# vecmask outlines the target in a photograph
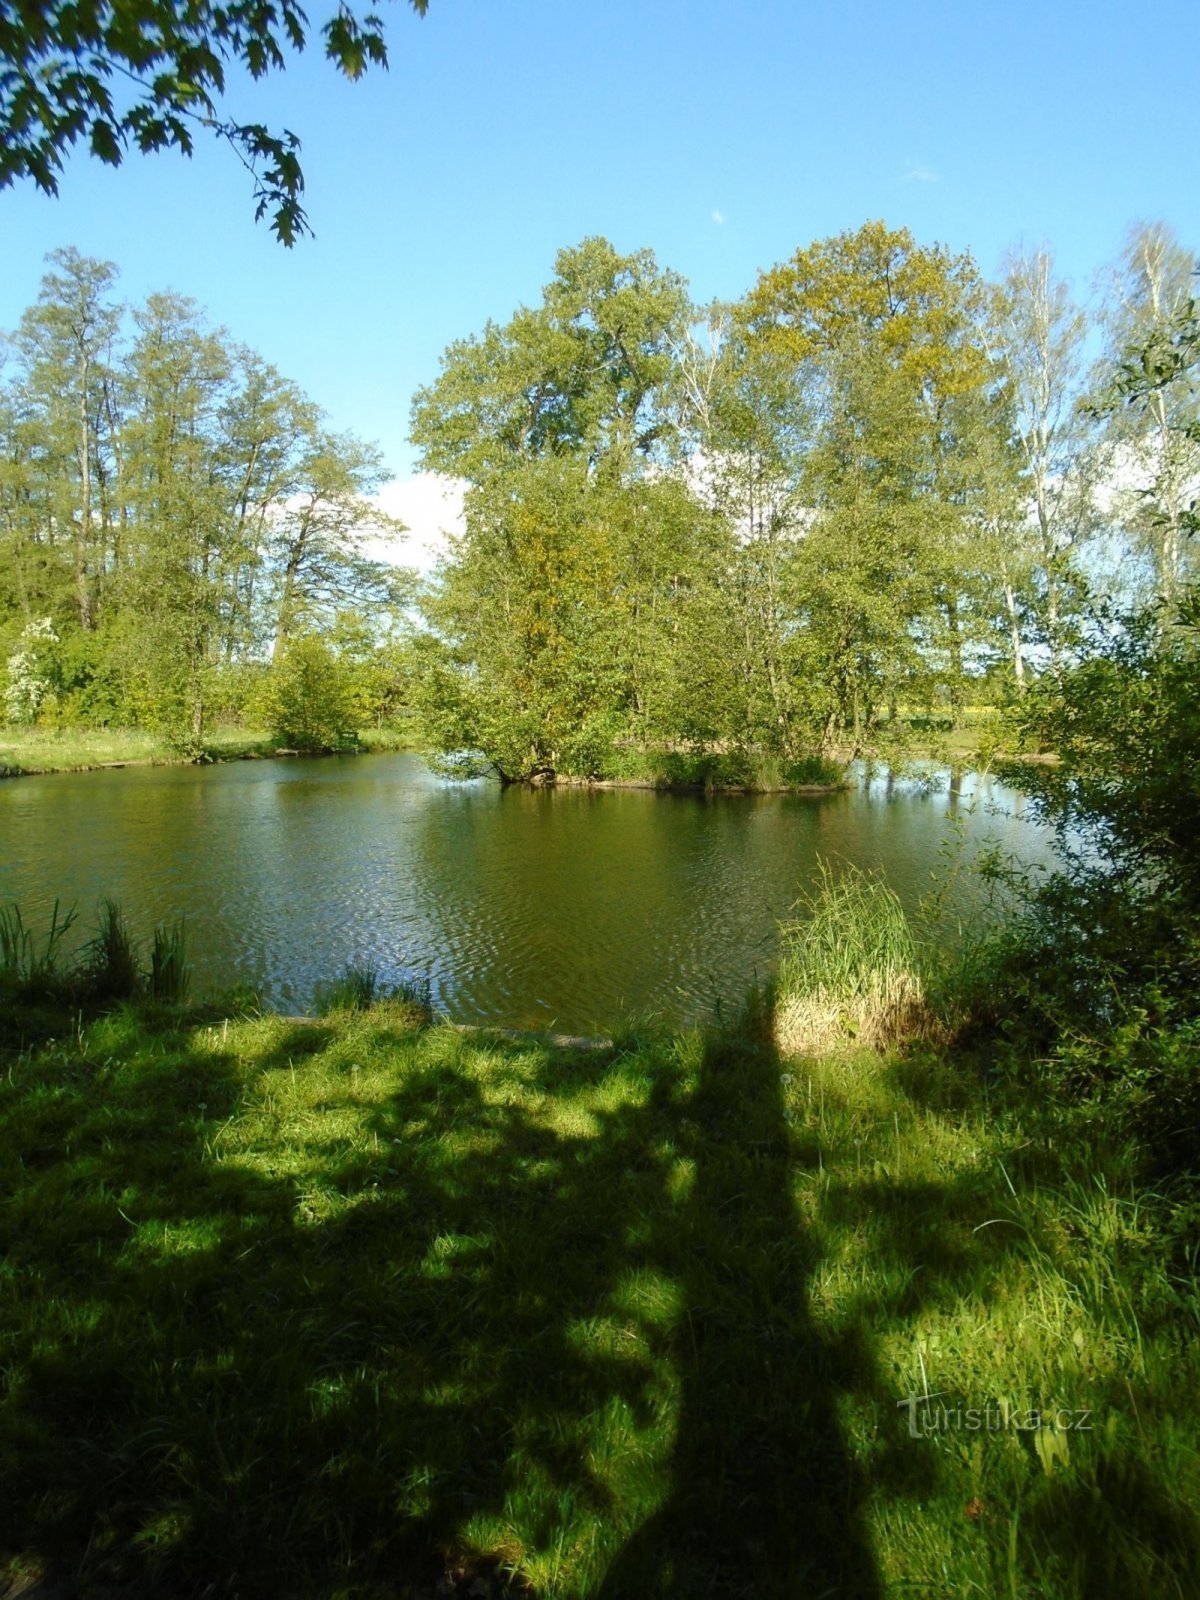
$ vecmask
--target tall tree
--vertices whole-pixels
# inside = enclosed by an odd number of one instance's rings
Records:
[[[1178,598],[1189,573],[1188,514],[1200,476],[1200,442],[1193,436],[1200,409],[1200,377],[1195,366],[1184,363],[1165,374],[1164,381],[1144,386],[1135,404],[1111,409],[1114,478],[1131,484],[1123,498],[1130,533],[1148,560],[1154,592],[1166,600],[1168,612]],[[1107,318],[1110,345],[1104,375],[1109,392],[1120,378],[1131,354],[1160,347],[1187,318],[1196,286],[1197,259],[1161,223],[1140,228],[1132,234],[1112,283]]]
[[[320,429],[319,409],[291,382],[253,352],[240,347],[232,352],[233,378],[220,407],[217,471],[221,480],[231,523],[222,599],[221,656],[226,663],[255,655],[276,632],[271,563],[288,510],[303,487],[306,463]]]
[[[506,778],[534,778],[592,766],[620,732],[646,727],[666,695],[661,645],[663,621],[687,587],[678,551],[680,492],[659,481],[679,442],[674,347],[687,328],[690,310],[685,285],[644,250],[623,256],[605,239],[593,238],[560,253],[540,305],[448,348],[438,381],[414,397],[412,434],[426,467],[467,478],[466,525],[426,611],[447,650],[426,707],[430,725],[443,746],[480,748]]]
[[[740,312],[749,338],[807,375],[816,417],[813,447],[806,455],[802,490],[813,520],[797,552],[805,598],[799,613],[814,651],[805,664],[824,686],[823,744],[859,747],[878,723],[880,711],[906,692],[930,693],[933,667],[957,707],[979,620],[983,565],[973,501],[972,452],[979,412],[999,390],[999,376],[980,333],[987,292],[971,258],[917,245],[909,233],[877,222],[813,245],[762,275]]]
[[[44,275],[37,305],[24,316],[15,342],[24,368],[25,406],[39,417],[44,466],[57,486],[49,536],[59,540],[66,534],[71,545],[76,609],[82,630],[94,629],[111,534],[111,506],[104,490],[110,475],[108,454],[112,439],[112,346],[121,320],[121,308],[108,298],[118,275],[114,264],[85,258],[72,248],[53,252],[47,259],[57,270]]]
[[[412,434],[426,468],[460,476],[477,485],[497,470],[540,456],[571,454],[586,457],[593,466],[606,458],[624,472],[666,451],[671,443],[672,344],[685,334],[689,309],[685,285],[676,274],[660,269],[649,250],[621,256],[606,239],[593,237],[557,254],[555,273],[536,309],[521,308],[503,328],[490,323],[481,335],[454,342],[443,356],[441,377],[413,397]]]
[[[223,335],[209,331],[194,301],[174,294],[153,295],[134,315],[137,337],[130,354],[129,375],[137,396],[127,448],[133,548],[122,581],[122,604],[142,625],[137,634],[127,633],[123,641],[130,675],[139,683],[147,717],[187,747],[201,747],[220,625],[222,581],[230,552],[230,521],[218,468],[219,420],[233,363]]]
[[[386,604],[403,597],[396,585],[407,592],[410,574],[400,574],[369,556],[363,548],[368,536],[398,535],[402,526],[385,515],[368,499],[389,476],[377,449],[351,436],[330,433],[317,422],[307,428],[295,469],[295,490],[276,506],[266,529],[265,548],[269,579],[270,627],[276,659],[294,634],[332,626],[339,611],[351,605]]]
[[[1011,253],[1006,264],[997,323],[998,351],[1010,384],[1015,438],[1019,447],[1025,488],[1032,505],[1032,549],[1016,552],[1008,568],[1032,568],[1040,595],[1038,630],[1053,672],[1061,669],[1068,610],[1077,587],[1077,555],[1098,526],[1096,429],[1080,405],[1086,376],[1087,316],[1072,298],[1068,285],[1056,276],[1052,256],[1045,249]]]

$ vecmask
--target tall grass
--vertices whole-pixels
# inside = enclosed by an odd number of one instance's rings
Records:
[[[134,998],[142,987],[142,979],[137,948],[120,907],[114,900],[106,899],[101,902],[96,933],[84,951],[81,976],[88,991],[98,1001],[120,1001]]]
[[[157,925],[153,931],[149,967],[143,965],[140,950],[119,905],[109,898],[100,903],[95,932],[82,948],[69,956],[63,944],[79,917],[75,907],[64,912],[56,899],[46,933],[39,939],[26,923],[19,905],[0,906],[0,995],[27,1004],[67,1004],[92,1009],[144,997],[175,1004],[185,999],[190,981],[182,922],[172,929]]]
[[[922,983],[917,942],[898,897],[881,879],[848,865],[837,872],[826,862],[820,863],[820,887],[801,902],[802,916],[783,927],[776,1013],[776,1037],[779,1048],[789,1055],[818,1054],[852,1043],[883,1049],[907,1037],[932,1035],[937,1026]]]
[[[186,998],[190,982],[190,973],[186,961],[186,943],[182,920],[172,928],[156,925],[153,935],[148,983],[149,994],[153,999],[172,1004],[182,1003]]]
[[[377,967],[367,962],[349,962],[334,980],[317,986],[313,999],[314,1009],[318,1015],[327,1017],[375,1010],[389,1013],[392,1020],[400,1020],[413,1027],[422,1026],[433,1017],[428,979],[406,979],[394,984],[382,984]]]
[[[365,1011],[371,1007],[380,991],[378,970],[373,966],[365,963],[347,963],[337,977],[325,984],[319,985],[314,995],[314,1007],[318,1015],[330,1015],[347,1012]]]
[[[32,930],[26,926],[19,906],[15,904],[0,908],[0,977],[11,988],[29,992],[45,985],[56,975],[61,945],[77,919],[77,912],[72,908],[64,913],[60,911],[60,901],[55,899],[49,928],[39,950]]]

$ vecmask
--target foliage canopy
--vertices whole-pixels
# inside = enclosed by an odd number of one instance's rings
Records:
[[[101,161],[119,167],[130,145],[142,153],[173,147],[190,156],[197,128],[229,142],[253,176],[257,220],[270,213],[272,230],[285,246],[310,229],[300,200],[304,187],[297,135],[225,116],[220,109],[229,68],[244,69],[255,81],[285,66],[289,52],[302,53],[311,38],[308,16],[296,0],[237,0],[224,4],[178,0],[120,0],[108,6],[68,0],[41,5],[21,2],[0,7],[0,189],[28,176],[47,194],[56,194],[65,152],[82,140]],[[319,30],[325,55],[347,78],[358,79],[371,65],[387,67],[387,51],[382,20],[373,12],[361,17],[343,2]],[[408,0],[418,15],[425,15],[428,0]]]

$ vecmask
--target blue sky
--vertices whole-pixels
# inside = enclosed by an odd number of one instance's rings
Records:
[[[1082,294],[1137,220],[1163,220],[1200,248],[1194,93],[1200,50],[1200,7],[1192,0],[1162,0],[1151,12],[1133,4],[962,0],[761,0],[741,7],[704,0],[432,0],[424,22],[400,4],[385,4],[392,69],[350,86],[314,53],[263,85],[235,84],[226,104],[231,115],[293,128],[302,137],[309,214],[318,236],[286,252],[253,217],[249,181],[228,149],[202,147],[194,159],[131,156],[117,173],[80,154],[68,162],[57,201],[24,187],[0,192],[0,327],[11,327],[36,294],[46,252],[65,243],[118,263],[128,299],[167,286],[196,297],[213,317],[303,385],[338,425],[379,441],[395,472],[412,470],[406,423],[413,388],[434,377],[444,345],[536,298],[560,247],[601,232],[623,250],[646,246],[689,279],[697,299],[740,296],[762,270],[814,239],[877,217],[972,254],[990,274],[1010,244],[1047,242]],[[309,6],[316,23],[332,6]]]

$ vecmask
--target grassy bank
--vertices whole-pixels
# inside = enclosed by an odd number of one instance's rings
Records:
[[[0,727],[0,777],[137,765],[171,765],[191,762],[164,738],[138,729],[52,730]],[[221,761],[275,756],[280,743],[263,728],[217,727],[206,736],[204,751],[206,760]],[[358,748],[371,752],[412,749],[411,734],[407,731],[371,728],[358,733]]]
[[[939,1047],[781,1060],[764,1014],[725,1034],[630,1037],[596,1052],[415,1024],[411,1007],[387,1003],[306,1023],[142,1006],[94,1018],[13,1007],[3,1034],[0,1115],[4,1151],[0,1547],[10,1572],[61,1578],[63,1595],[534,1596],[627,1600],[656,1595],[1184,1596],[1200,1589],[1197,1294],[1176,1258],[1182,1220],[1095,1129],[1015,1098]]]
[[[646,750],[629,747],[614,748],[603,762],[587,775],[557,774],[555,780],[558,784],[616,788],[625,787],[661,790],[745,793],[829,792],[846,786],[845,764],[814,755],[791,761],[755,751]]]
[[[624,745],[614,749],[586,776],[557,774],[558,784],[743,793],[826,793],[847,786],[846,771],[854,751],[848,748],[835,757],[814,753],[791,760],[759,751],[743,749],[689,750],[642,749]],[[950,717],[901,711],[894,724],[885,722],[872,736],[873,758],[898,764],[931,761],[953,767],[988,767],[998,760],[1025,761],[1031,757],[1022,750],[1020,736],[999,711],[989,706],[963,709],[956,724]]]

